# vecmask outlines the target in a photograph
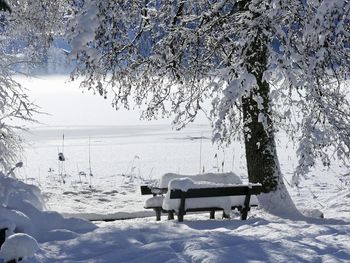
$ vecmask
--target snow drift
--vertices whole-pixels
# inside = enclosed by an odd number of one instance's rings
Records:
[[[0,172],[0,228],[7,228],[6,233],[7,239],[1,248],[0,257],[6,261],[12,258],[21,258],[30,257],[36,250],[36,241],[45,242],[53,240],[65,240],[73,238],[82,233],[86,233],[95,229],[95,225],[83,219],[71,218],[65,218],[56,212],[45,211],[45,207],[40,190],[36,186],[28,185],[13,178],[8,177]]]

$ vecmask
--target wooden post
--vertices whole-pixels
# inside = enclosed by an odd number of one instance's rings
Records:
[[[8,228],[2,228],[4,229],[0,229],[0,249],[2,245],[5,241],[6,237],[6,230],[8,230]]]

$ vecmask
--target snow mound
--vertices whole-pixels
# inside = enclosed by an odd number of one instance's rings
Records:
[[[8,235],[15,233],[25,233],[31,236],[40,242],[54,240],[66,240],[75,237],[77,233],[85,233],[93,230],[97,228],[94,224],[85,220],[76,218],[65,218],[57,212],[48,211],[44,211],[45,207],[39,188],[19,181],[13,178],[7,177],[0,173],[0,224],[8,228]]]
[[[6,233],[13,233],[14,229],[15,229],[16,225],[13,221],[7,220],[3,218],[0,221],[0,229],[6,229]]]
[[[25,259],[33,256],[39,249],[39,247],[35,239],[27,234],[19,233],[20,234],[15,234],[9,237],[4,243],[1,248],[0,254],[0,258],[1,258],[6,262],[7,262],[14,259],[18,260],[19,259]]]
[[[324,218],[324,216],[323,212],[317,209],[300,209],[300,211],[304,216],[314,218]]]
[[[73,239],[79,236],[80,235],[72,231],[65,229],[53,229],[55,230],[50,230],[46,236],[41,238],[40,242],[57,241],[63,241]]]
[[[32,222],[28,216],[23,213],[19,211],[10,209],[3,207],[0,206],[0,221],[5,222],[3,223],[6,229],[7,227],[10,234],[12,234],[15,232],[24,232],[28,234],[33,234],[33,227]],[[7,224],[5,223],[8,222]]]
[[[33,185],[29,185],[25,183],[10,177],[6,176],[0,172],[0,204],[7,206],[9,202],[14,199],[19,200],[26,201],[32,204],[36,208],[40,210],[45,210],[45,205],[39,188]]]

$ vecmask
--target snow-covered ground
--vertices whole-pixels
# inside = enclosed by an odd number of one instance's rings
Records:
[[[100,224],[98,229],[70,240],[45,243],[41,245],[41,251],[36,254],[34,262],[172,262],[299,262],[349,262],[350,256],[350,232],[349,221],[328,219],[322,220],[293,221],[272,217],[263,213],[254,214],[248,221],[218,219],[214,221],[208,220],[208,216],[187,216],[184,223],[172,222],[155,222],[153,218],[128,220]]]
[[[24,262],[350,262],[350,175],[346,176],[349,171],[339,165],[334,165],[328,170],[318,165],[300,184],[298,188],[292,188],[288,185],[297,162],[291,146],[287,147],[283,135],[279,134],[279,154],[282,170],[289,190],[298,208],[308,214],[313,208],[322,211],[324,218],[306,218],[296,221],[274,217],[257,208],[253,208],[246,221],[239,221],[239,216],[234,213],[231,220],[222,220],[218,212],[216,220],[209,220],[209,214],[186,215],[184,223],[168,221],[163,217],[161,222],[156,222],[154,213],[143,208],[145,198],[140,195],[140,185],[158,180],[163,173],[170,172],[188,174],[196,174],[202,171],[209,172],[221,171],[226,172],[233,171],[246,181],[246,173],[243,147],[237,143],[221,150],[210,143],[210,127],[203,125],[193,125],[181,132],[172,131],[168,125],[163,124],[151,125],[143,123],[142,125],[45,127],[32,129],[30,134],[25,135],[29,144],[24,153],[24,167],[17,170],[17,176],[23,181],[40,187],[48,209],[60,212],[67,216],[72,215],[89,219],[114,218],[133,218],[126,220],[119,220],[112,222],[96,222],[97,228],[87,223],[81,224],[83,231],[79,228],[79,221],[63,220],[57,213],[36,212],[34,223],[38,225],[34,236],[39,244],[39,252]],[[62,134],[65,134],[64,147],[66,176],[62,178],[57,175],[58,166],[57,155],[62,149]],[[89,173],[89,136],[91,147],[91,165],[93,177],[78,175],[80,170]],[[21,210],[23,205],[17,206],[12,207]]]

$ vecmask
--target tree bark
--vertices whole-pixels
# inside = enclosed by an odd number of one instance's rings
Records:
[[[249,181],[255,183],[262,183],[262,192],[267,193],[276,190],[279,182],[280,173],[275,142],[273,122],[271,116],[270,90],[269,83],[263,80],[263,75],[267,68],[268,52],[268,42],[267,38],[264,34],[262,28],[258,28],[255,38],[247,48],[246,54],[247,58],[246,65],[248,72],[255,76],[257,85],[251,89],[247,95],[242,98],[242,105],[244,129],[244,137],[247,166]],[[249,4],[251,4],[251,0],[238,1],[240,11],[249,11]],[[253,13],[256,19],[260,14]]]
[[[259,109],[254,97],[255,94],[263,95],[259,93],[260,89],[264,89],[268,84],[265,83],[250,93],[248,97],[242,99],[244,120],[244,127],[245,131],[244,135],[246,156],[247,166],[249,178],[249,181],[255,183],[261,183],[263,188],[263,192],[267,193],[276,189],[278,182],[278,174],[276,169],[278,169],[276,161],[277,156],[275,156],[276,152],[274,138],[271,121],[267,121],[270,116],[263,110]],[[259,117],[265,119],[265,124],[259,121]]]
[[[247,65],[247,71],[255,76],[257,84],[242,100],[242,104],[244,127],[244,135],[247,165],[249,180],[254,183],[261,183],[265,194],[276,189],[278,182],[278,162],[276,154],[276,148],[274,138],[274,132],[273,123],[271,119],[270,89],[268,83],[263,80],[263,74],[266,69],[268,49],[267,48],[267,41],[261,32],[259,32],[252,43],[248,48],[247,53],[248,58]]]

